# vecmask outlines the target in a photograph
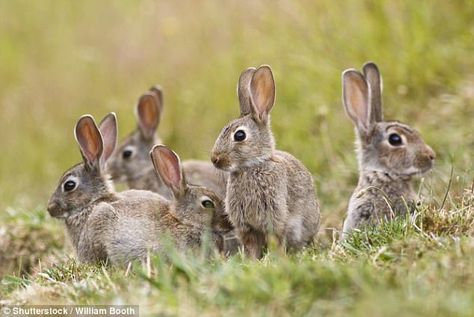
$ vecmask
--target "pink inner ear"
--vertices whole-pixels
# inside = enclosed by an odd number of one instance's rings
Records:
[[[251,82],[250,89],[253,103],[258,113],[261,114],[265,113],[268,114],[273,106],[275,97],[275,85],[271,71],[269,68],[259,68],[254,74]]]
[[[145,129],[149,130],[153,130],[157,127],[159,116],[159,109],[157,103],[156,98],[151,92],[150,94],[146,94],[141,97],[139,101],[138,108],[138,114],[140,123]]]
[[[77,131],[76,136],[82,151],[84,155],[89,162],[92,162],[99,158],[102,153],[102,141],[99,132],[91,118],[85,118],[81,119],[77,127]]]
[[[160,149],[159,154],[159,159],[161,167],[160,169],[162,173],[163,178],[168,184],[173,186],[177,188],[181,185],[181,176],[179,164],[179,159],[175,156],[173,152],[172,152],[167,149]]]
[[[369,110],[368,97],[369,93],[367,83],[366,85],[365,80],[355,73],[346,73],[344,79],[345,85],[344,89],[345,89],[344,95],[348,110],[354,121],[355,120],[359,123],[363,124],[365,128],[367,128],[369,116]]]

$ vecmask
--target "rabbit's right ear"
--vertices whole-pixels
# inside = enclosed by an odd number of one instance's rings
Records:
[[[254,67],[250,67],[241,73],[239,79],[238,88],[237,88],[240,106],[240,113],[241,117],[247,115],[251,113],[251,107],[250,92],[249,90],[252,77],[256,69]]]
[[[154,85],[156,86],[152,86],[149,90],[157,97],[157,104],[159,108],[159,110],[160,118],[163,111],[164,106],[163,97],[163,93],[162,89],[160,85]]]
[[[153,139],[153,137],[159,124],[161,113],[161,109],[159,105],[159,98],[152,91],[141,96],[138,102],[136,110],[137,114],[138,126],[141,133],[143,137],[147,140]]]
[[[178,155],[167,147],[163,145],[155,145],[150,152],[150,154],[155,170],[159,175],[163,181],[172,191],[175,197],[177,198],[182,195],[185,191],[187,187],[183,172]]]
[[[348,69],[342,73],[343,93],[343,103],[347,114],[357,128],[359,133],[366,134],[368,131],[371,124],[370,111],[370,107],[369,103],[370,97],[369,87],[363,75],[359,72],[353,69]]]
[[[103,119],[99,124],[99,129],[103,139],[103,144],[104,146],[102,158],[102,164],[104,164],[113,153],[117,144],[117,138],[118,132],[116,114],[112,112],[103,118]]]
[[[101,134],[98,129],[96,125],[92,116],[88,115],[83,115],[78,121],[75,128],[75,136],[76,140],[79,145],[82,156],[87,170],[96,170],[100,171],[100,162],[103,151],[103,143]]]

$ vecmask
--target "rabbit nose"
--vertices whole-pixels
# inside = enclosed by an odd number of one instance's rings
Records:
[[[218,164],[220,160],[220,156],[215,154],[213,154],[211,158],[211,160],[214,165]]]
[[[47,210],[52,217],[56,216],[60,213],[59,210],[59,205],[55,202],[50,202],[47,207]]]
[[[50,202],[47,207],[48,212],[52,211],[53,210],[57,207],[57,203],[53,202]]]
[[[432,148],[428,146],[427,147],[426,154],[429,158],[430,160],[434,160],[436,158],[436,154]]]

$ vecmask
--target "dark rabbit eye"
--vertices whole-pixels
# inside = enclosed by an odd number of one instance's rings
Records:
[[[245,140],[246,136],[246,133],[242,130],[237,130],[234,134],[234,140],[239,142]]]
[[[388,139],[389,143],[393,146],[398,146],[402,145],[403,142],[401,136],[399,134],[393,133],[389,135]]]
[[[134,151],[127,149],[129,150],[124,150],[122,154],[123,159],[128,159],[132,156],[133,152]]]
[[[63,186],[64,187],[64,191],[68,192],[74,190],[76,187],[76,182],[71,180],[69,180],[65,182]]]
[[[206,200],[208,199],[204,200],[201,203],[204,208],[214,208],[214,203],[210,200]]]

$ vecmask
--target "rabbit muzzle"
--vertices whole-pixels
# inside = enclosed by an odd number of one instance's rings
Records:
[[[431,147],[427,146],[423,149],[423,150],[419,151],[416,156],[414,162],[414,166],[423,173],[428,171],[433,167],[435,158],[436,158],[436,154]]]
[[[227,156],[223,154],[218,154],[214,153],[211,157],[211,160],[214,166],[219,169],[226,170],[230,167],[230,162]]]
[[[49,201],[51,202],[48,202],[47,210],[51,217],[58,218],[68,218],[66,217],[70,214],[69,213],[64,211],[64,206],[61,205],[61,204],[54,201]]]

